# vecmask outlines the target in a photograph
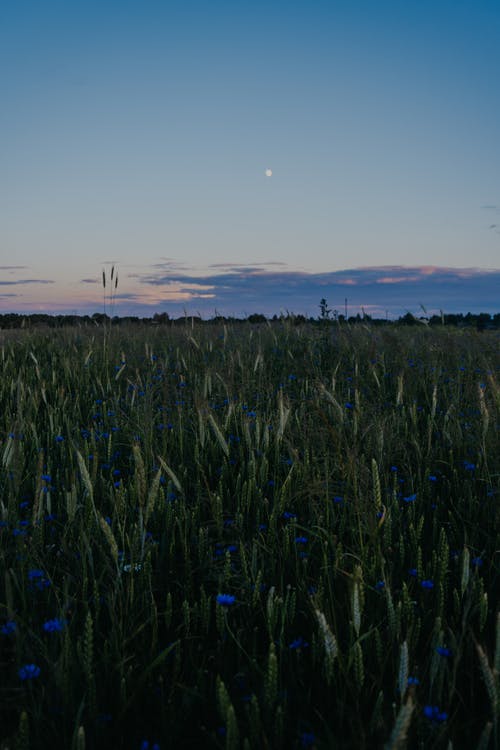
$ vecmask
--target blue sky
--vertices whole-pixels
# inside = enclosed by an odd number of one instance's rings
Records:
[[[119,268],[116,313],[147,315],[162,311],[236,314],[290,311],[316,315],[320,297],[327,297],[331,307],[343,307],[347,287],[353,308],[388,309],[394,315],[424,306],[447,311],[499,311],[500,227],[500,99],[497,94],[500,65],[500,4],[486,1],[360,2],[152,2],[39,2],[20,0],[0,8],[0,311],[92,312],[102,310],[101,270],[113,263]]]

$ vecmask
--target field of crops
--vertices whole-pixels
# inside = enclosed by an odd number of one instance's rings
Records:
[[[286,321],[265,325],[67,329],[50,333],[24,331],[0,343],[0,748],[50,748],[144,750],[175,748],[312,749],[432,748],[492,750],[499,744],[500,600],[500,339],[497,333],[412,328],[321,325],[295,326]]]

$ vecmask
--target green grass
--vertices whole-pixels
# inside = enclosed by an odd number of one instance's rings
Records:
[[[1,748],[140,748],[144,740],[166,747],[367,749],[376,748],[495,748],[498,742],[500,643],[499,607],[500,341],[497,333],[403,328],[296,326],[284,324],[172,328],[66,329],[48,334],[26,331],[0,344],[0,722]]]

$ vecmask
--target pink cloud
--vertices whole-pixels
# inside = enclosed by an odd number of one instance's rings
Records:
[[[419,281],[421,277],[417,276],[405,276],[395,277],[387,276],[385,277],[381,277],[375,280],[375,283],[380,284],[394,284],[410,282]]]

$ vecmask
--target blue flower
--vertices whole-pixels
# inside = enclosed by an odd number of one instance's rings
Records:
[[[380,580],[376,582],[375,588],[378,590],[382,590],[385,586],[385,582],[384,580]]]
[[[223,607],[230,607],[235,602],[235,598],[233,595],[227,594],[218,594],[216,600],[219,605]]]
[[[444,657],[449,657],[452,655],[452,651],[447,647],[439,646],[436,648],[436,652],[440,655]]]
[[[299,536],[294,539],[295,544],[305,544],[308,542],[308,538],[304,536]]]
[[[16,630],[17,629],[17,625],[15,621],[11,620],[10,620],[6,622],[5,622],[3,626],[0,628],[0,632],[4,635],[9,635],[13,634]]]
[[[473,557],[471,561],[473,566],[476,567],[480,567],[483,565],[483,561],[481,557]]]
[[[309,647],[309,643],[305,641],[302,637],[303,636],[298,636],[297,638],[292,641],[289,645],[289,649],[291,650],[295,650],[303,648],[307,648]]]
[[[66,625],[66,620],[59,618],[55,618],[47,621],[43,624],[43,628],[45,632],[59,632],[63,630]]]
[[[57,437],[56,435],[55,441],[59,443],[64,441],[64,437],[60,435],[58,435]]]
[[[28,579],[31,585],[40,590],[41,590],[50,586],[50,582],[47,578],[45,572],[39,569],[32,569],[28,571]]]
[[[409,676],[407,682],[408,686],[414,685],[418,685],[420,684],[420,680],[417,677]]]
[[[418,573],[416,568],[411,568],[409,569],[408,570],[408,574],[412,577],[417,577]]]
[[[149,741],[147,740],[143,740],[140,746],[140,750],[160,750],[160,746],[159,743],[154,742],[151,746]]]
[[[346,402],[344,405],[346,409],[353,409],[353,406],[351,402]]]
[[[25,681],[30,680],[37,678],[40,674],[40,667],[34,664],[27,664],[18,669],[18,674],[21,680]]]
[[[431,580],[422,580],[421,584],[422,588],[426,589],[430,589],[434,588],[434,582]]]
[[[406,503],[411,503],[415,501],[417,496],[416,493],[405,497],[403,497],[403,501]]]
[[[426,705],[423,710],[424,716],[429,719],[434,723],[440,723],[446,721],[448,717],[447,713],[443,711],[440,711],[439,707],[436,706]]]
[[[310,732],[302,732],[300,736],[301,746],[304,748],[311,748],[314,744],[316,739],[314,733]]]

